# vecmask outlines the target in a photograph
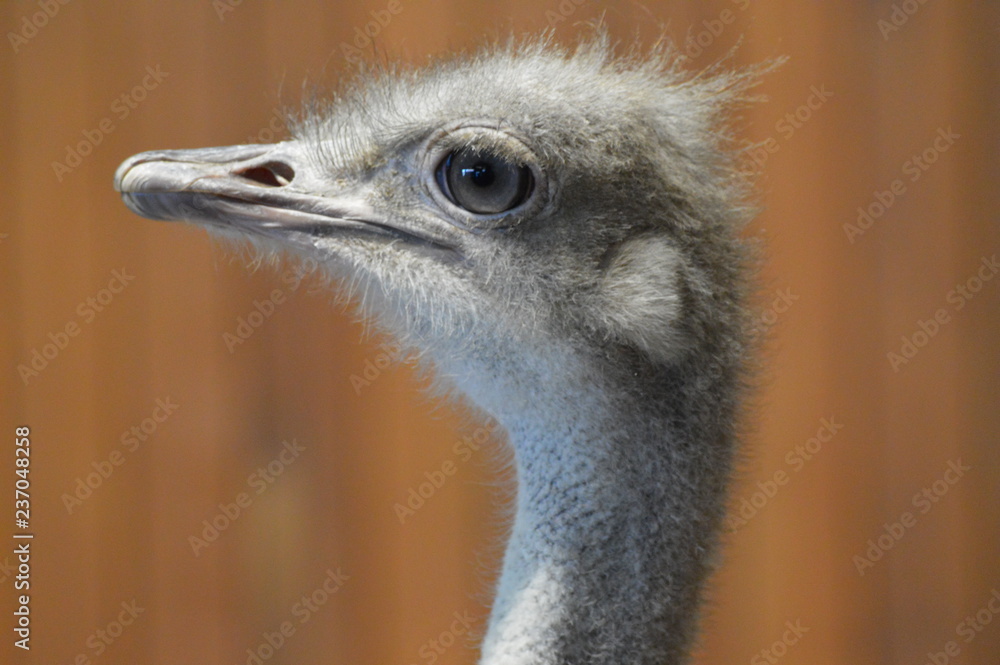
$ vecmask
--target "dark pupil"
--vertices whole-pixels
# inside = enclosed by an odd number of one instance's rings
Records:
[[[502,157],[467,147],[449,154],[441,164],[437,174],[439,186],[452,202],[470,212],[477,214],[496,214],[508,211],[521,204],[531,192],[531,169]]]
[[[467,178],[475,185],[479,187],[489,187],[495,180],[495,175],[490,165],[483,163],[478,163],[471,167],[461,169],[461,174],[463,178]]]

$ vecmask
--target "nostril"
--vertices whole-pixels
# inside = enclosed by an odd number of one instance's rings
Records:
[[[274,187],[288,186],[295,177],[295,173],[291,166],[280,162],[268,162],[268,163],[237,172],[236,175],[240,176],[263,186]]]

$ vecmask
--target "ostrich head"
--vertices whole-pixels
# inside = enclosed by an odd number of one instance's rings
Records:
[[[618,58],[602,36],[567,53],[542,40],[502,46],[417,71],[383,71],[365,76],[331,103],[313,103],[293,125],[293,139],[275,144],[141,153],[121,164],[115,181],[129,209],[152,219],[185,219],[269,249],[283,249],[315,258],[356,297],[363,313],[424,357],[444,383],[499,420],[514,447],[519,486],[515,524],[484,649],[483,663],[680,663],[690,643],[699,592],[719,522],[734,443],[733,426],[744,354],[742,305],[746,252],[736,233],[747,217],[723,119],[732,102],[744,99],[756,72],[709,72],[689,77],[666,47]]]

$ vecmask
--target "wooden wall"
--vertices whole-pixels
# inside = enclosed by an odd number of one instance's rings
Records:
[[[408,367],[380,370],[367,385],[351,384],[383,351],[324,294],[273,269],[249,273],[196,229],[141,220],[126,210],[111,185],[114,168],[141,150],[270,140],[276,109],[297,101],[302,80],[334,82],[352,70],[343,49],[378,11],[398,9],[376,38],[379,51],[413,62],[499,34],[553,28],[558,39],[572,42],[583,23],[603,15],[618,38],[653,40],[660,28],[689,47],[692,67],[705,67],[741,41],[737,63],[789,55],[789,63],[765,81],[768,100],[749,111],[745,138],[763,142],[761,193],[767,210],[751,230],[768,244],[761,323],[772,332],[746,467],[734,492],[734,518],[722,569],[714,580],[698,664],[995,663],[1000,649],[1000,577],[1000,407],[1000,279],[994,275],[1000,247],[1000,62],[997,3],[891,2],[842,3],[740,0],[603,3],[575,0],[297,2],[72,2],[9,0],[0,4],[0,156],[0,281],[4,449],[0,453],[3,538],[13,533],[13,428],[30,425],[32,441],[32,651],[13,648],[14,575],[2,572],[2,661],[12,663],[244,663],[284,621],[304,618],[300,598],[320,589],[331,570],[336,591],[286,638],[267,663],[472,664],[502,540],[490,452],[457,443],[484,438],[486,431],[422,397]],[[403,524],[393,507],[449,460],[458,470]],[[227,348],[226,336],[277,288],[283,301],[244,343]],[[214,540],[195,552],[190,540],[244,491],[253,500]],[[35,350],[53,356],[36,375],[21,375]],[[124,627],[123,602],[144,610]],[[808,630],[792,644],[786,621]],[[286,442],[303,448],[276,464]],[[13,545],[3,546],[0,561],[9,570]],[[89,480],[89,497],[67,502]]]

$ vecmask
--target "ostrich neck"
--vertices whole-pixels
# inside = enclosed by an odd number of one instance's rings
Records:
[[[515,452],[518,485],[516,516],[483,649],[481,665],[674,665],[685,662],[696,624],[699,593],[722,507],[731,446],[724,436],[704,430],[694,437],[682,405],[669,398],[660,404],[602,397],[620,392],[594,389],[591,395],[577,395],[560,405],[540,404],[530,417],[502,418]]]

